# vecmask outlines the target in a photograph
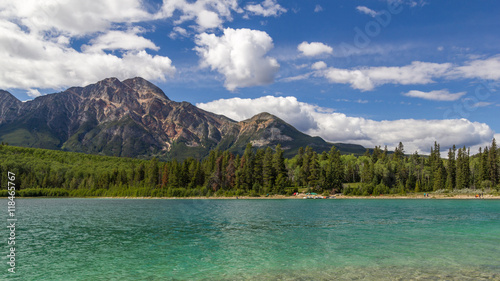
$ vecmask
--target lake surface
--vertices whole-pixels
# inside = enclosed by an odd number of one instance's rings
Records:
[[[1,230],[2,271],[0,279],[19,280],[438,280],[500,280],[500,201],[488,200],[218,200],[144,200],[110,199],[16,199],[16,274],[7,273],[8,229]],[[0,200],[1,218],[7,226],[7,200]]]

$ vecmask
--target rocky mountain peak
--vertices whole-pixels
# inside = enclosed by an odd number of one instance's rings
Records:
[[[84,87],[74,87],[67,90],[86,98],[107,100],[109,101],[122,103],[124,99],[147,99],[158,98],[162,100],[169,100],[162,90],[145,79],[138,77],[121,81],[115,77],[111,77],[102,80],[94,84],[91,84]]]
[[[84,98],[96,99],[100,99],[112,101],[119,99],[119,96],[125,96],[132,93],[132,91],[126,89],[127,87],[121,83],[118,79],[113,77],[114,78],[107,78],[97,82],[98,83],[88,85],[82,88],[70,88],[69,90],[73,92],[78,94]]]
[[[275,116],[267,112],[264,112],[260,113],[252,117],[252,119],[258,119],[267,120],[272,118],[276,118]]]
[[[272,121],[276,120],[280,120],[279,118],[274,115],[271,114],[266,112],[262,112],[262,113],[257,114],[247,120],[241,121],[246,123],[253,122]]]
[[[114,77],[109,77],[97,82],[96,84],[105,85],[119,85],[121,83],[118,78]]]
[[[140,95],[140,98],[154,98],[154,97],[158,98],[162,100],[170,100],[165,94],[162,90],[155,85],[145,79],[141,77],[134,77],[136,78],[127,79],[122,82],[125,85],[129,87],[135,91]]]
[[[2,104],[7,102],[10,103],[21,103],[21,101],[20,101],[10,93],[6,91],[2,90],[0,90],[0,103]]]
[[[13,95],[6,91],[0,90],[0,124],[7,122],[15,118],[16,115],[19,109],[22,105],[22,102],[20,101],[15,97]]]

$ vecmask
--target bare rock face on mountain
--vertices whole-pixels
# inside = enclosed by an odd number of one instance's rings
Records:
[[[242,152],[248,142],[258,147],[273,146],[280,144],[290,153],[294,152],[301,146],[309,145],[319,151],[328,149],[332,146],[318,137],[311,137],[300,132],[282,120],[268,113],[262,113],[242,122],[236,122],[224,116],[211,113],[200,109],[189,103],[171,101],[161,89],[144,79],[139,77],[122,81],[115,78],[108,78],[85,87],[72,87],[63,92],[46,95],[27,102],[21,102],[9,93],[0,89],[0,141],[7,142],[12,145],[56,149],[114,156],[139,157],[149,157],[156,156],[163,159],[192,157],[201,158],[214,148]]]

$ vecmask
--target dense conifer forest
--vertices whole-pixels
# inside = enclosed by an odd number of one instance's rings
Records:
[[[385,148],[377,147],[361,156],[343,155],[334,147],[328,152],[318,153],[308,147],[299,149],[298,154],[289,159],[284,158],[282,147],[258,149],[248,145],[242,155],[217,150],[211,151],[209,156],[200,161],[190,158],[183,161],[160,162],[156,159],[146,160],[101,156],[51,150],[15,147],[2,144],[0,148],[0,183],[2,187],[1,196],[7,196],[7,175],[9,171],[16,174],[16,196],[34,197],[39,196],[73,196],[77,197],[96,196],[120,197],[124,196],[139,197],[145,196],[160,197],[238,196],[264,196],[276,194],[290,195],[298,191],[315,192],[325,194],[341,193],[351,195],[401,194],[436,191],[447,192],[466,189],[487,190],[499,190],[499,150],[494,139],[490,146],[482,148],[474,156],[467,147],[449,149],[443,159],[439,144],[435,143],[429,155],[405,154],[402,142],[391,153]]]

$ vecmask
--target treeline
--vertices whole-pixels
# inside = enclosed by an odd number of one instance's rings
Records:
[[[447,159],[442,159],[439,144],[435,143],[428,157],[417,154],[406,155],[402,143],[390,154],[386,148],[377,147],[361,156],[343,155],[334,147],[329,151],[318,154],[309,147],[301,148],[293,158],[285,159],[280,144],[275,148],[255,149],[249,144],[242,155],[217,150],[211,151],[209,156],[201,161],[190,158],[181,162],[175,161],[161,162],[154,158],[150,160],[110,157],[40,149],[13,147],[0,144],[0,183],[3,188],[0,195],[6,196],[7,171],[16,173],[16,191],[18,196],[131,196],[176,197],[199,196],[258,196],[276,194],[292,194],[299,191],[361,195],[435,191],[443,189],[449,190],[471,188],[480,189],[499,188],[499,160],[497,142],[493,140],[491,146],[480,149],[479,154],[471,155],[469,149],[452,147],[448,152]]]
[[[346,182],[359,182],[359,185],[350,185],[343,190],[344,194],[362,195],[396,193],[404,194],[408,192],[428,192],[440,190],[450,191],[469,188],[483,190],[493,188],[499,189],[499,164],[498,149],[494,138],[491,147],[480,148],[479,153],[472,156],[469,148],[450,148],[447,154],[447,159],[441,159],[440,145],[435,143],[429,156],[421,156],[416,152],[408,156],[404,152],[404,147],[401,142],[395,149],[393,154],[389,156],[386,148],[383,152],[380,147],[376,147],[371,154],[367,153],[356,159],[351,156],[345,157],[346,171],[349,176],[345,178]]]

